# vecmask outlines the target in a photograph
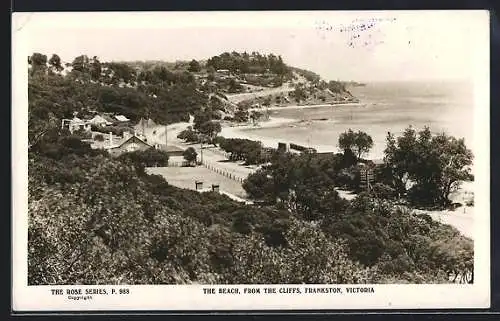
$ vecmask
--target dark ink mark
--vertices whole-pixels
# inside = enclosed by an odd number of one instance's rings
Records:
[[[346,35],[346,45],[352,48],[358,45],[362,47],[366,47],[370,50],[376,46],[385,42],[379,39],[385,36],[381,30],[381,24],[384,23],[396,21],[396,18],[372,18],[366,19],[356,18],[349,25],[340,24],[332,25],[325,21],[318,21],[316,24],[315,29],[321,32],[333,31],[337,31]],[[328,37],[323,33],[318,35],[321,39],[325,40]]]

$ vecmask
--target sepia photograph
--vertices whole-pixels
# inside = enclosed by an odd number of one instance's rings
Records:
[[[97,300],[112,310],[118,301],[137,308],[137,293],[148,293],[148,286],[185,301],[184,305],[219,301],[216,306],[249,299],[237,307],[247,309],[286,306],[287,297],[294,297],[290,306],[305,308],[299,302],[349,300],[359,308],[391,292],[391,286],[407,286],[406,297],[418,296],[419,286],[446,286],[443,291],[431,290],[449,306],[468,303],[483,306],[489,305],[489,134],[488,13],[483,11],[382,11],[318,12],[22,13],[13,16],[14,80],[13,106],[14,226],[14,291],[20,301],[29,300],[22,291],[41,290],[42,302],[57,300],[68,309],[95,309]],[[384,306],[404,297],[394,296]],[[418,299],[407,304],[419,307]]]

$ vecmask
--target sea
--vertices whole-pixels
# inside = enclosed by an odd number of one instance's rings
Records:
[[[301,109],[297,108],[274,110],[270,111],[270,117],[296,119],[296,122],[284,124],[274,127],[253,128],[245,129],[250,136],[260,137],[264,140],[271,139],[289,143],[294,143],[315,148],[319,151],[338,151],[337,143],[339,135],[349,129],[356,131],[361,130],[373,137],[374,145],[370,153],[367,157],[373,159],[379,159],[383,157],[383,151],[386,145],[386,138],[388,131],[399,136],[409,125],[418,130],[427,126],[435,133],[445,132],[458,138],[464,138],[467,147],[474,151],[473,144],[474,122],[474,92],[473,84],[468,82],[445,82],[430,81],[426,82],[388,82],[368,83],[364,86],[348,88],[352,94],[360,100],[360,105],[325,106]]]

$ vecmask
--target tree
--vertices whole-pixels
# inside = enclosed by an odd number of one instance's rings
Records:
[[[57,54],[53,54],[51,58],[50,58],[48,62],[50,66],[50,70],[57,73],[62,71],[64,68],[61,63],[61,59],[60,58]]]
[[[234,114],[234,120],[237,122],[247,122],[249,117],[249,113],[248,111],[244,109],[238,108]]]
[[[97,56],[95,56],[92,59],[91,63],[90,61],[90,74],[93,80],[98,80],[101,78],[101,74],[102,68],[101,64]]]
[[[199,130],[200,134],[205,135],[208,137],[209,141],[213,143],[215,146],[214,138],[220,133],[222,128],[220,123],[216,121],[208,121],[199,126]]]
[[[168,166],[168,162],[169,156],[167,152],[163,151],[154,148],[150,148],[143,151],[138,150],[133,152],[128,152],[121,155],[119,157],[120,160],[130,164],[134,165],[138,172],[142,173],[145,167],[158,167],[156,166],[164,167]]]
[[[251,118],[254,125],[255,125],[258,120],[259,120],[261,116],[262,117],[263,114],[261,112],[257,111],[254,111],[250,113],[250,118]]]
[[[198,142],[199,138],[197,133],[190,127],[185,130],[181,131],[178,135],[177,138],[182,139],[188,142]]]
[[[359,160],[364,154],[368,153],[373,146],[373,140],[369,135],[362,131],[354,132],[350,129],[339,136],[338,145],[344,152],[344,154],[349,153],[351,150]]]
[[[195,149],[193,147],[189,147],[183,152],[183,156],[185,160],[190,164],[188,165],[192,165],[192,163],[196,161],[197,157],[197,153]]]
[[[296,101],[298,103],[306,99],[307,98],[307,94],[303,85],[299,84],[297,84],[294,91],[290,92],[292,94]]]
[[[401,136],[396,138],[389,133],[387,139],[387,146],[385,150],[385,161],[394,177],[396,187],[403,192],[407,191],[406,183],[411,180],[414,184],[409,191],[411,200],[421,203],[445,205],[449,202],[449,196],[451,192],[457,189],[462,181],[472,179],[470,166],[472,165],[473,153],[466,147],[464,139],[457,139],[444,133],[433,135],[428,127],[417,133],[415,129],[408,127]]]
[[[199,72],[201,70],[201,66],[200,66],[199,62],[194,59],[189,63],[188,71],[193,72]]]
[[[242,90],[242,88],[243,88],[239,82],[232,78],[229,81],[229,85],[228,92],[231,93],[236,93]]]
[[[73,60],[72,65],[74,71],[77,71],[81,73],[87,73],[89,72],[90,64],[89,66],[90,61],[87,55],[80,55]]]
[[[251,198],[255,200],[260,200],[269,201],[273,203],[276,201],[272,192],[273,186],[272,180],[267,171],[260,169],[254,173],[248,176],[244,181],[242,186]]]
[[[33,75],[39,72],[44,73],[47,69],[47,56],[40,53],[33,53],[33,54],[30,59],[31,64],[32,68],[32,75]]]
[[[266,107],[269,107],[271,103],[271,96],[266,96],[268,97],[265,97],[263,102],[262,105]]]

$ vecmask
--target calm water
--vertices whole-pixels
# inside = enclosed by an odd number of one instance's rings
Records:
[[[361,100],[362,106],[323,107],[304,109],[295,109],[272,111],[271,116],[297,119],[302,121],[296,124],[289,124],[271,128],[247,129],[254,135],[264,138],[280,139],[286,142],[292,142],[317,148],[321,150],[335,150],[339,134],[349,129],[364,131],[371,135],[374,141],[374,147],[370,157],[380,158],[385,147],[385,138],[388,131],[398,134],[410,125],[418,129],[429,126],[432,132],[440,132],[444,131],[456,137],[464,138],[468,147],[472,149],[473,127],[473,90],[472,85],[465,83],[434,83],[375,83],[362,87],[351,88],[351,92]]]

